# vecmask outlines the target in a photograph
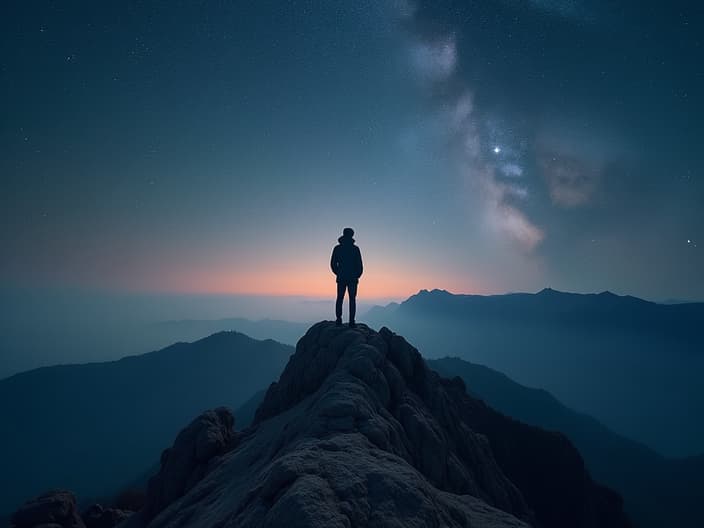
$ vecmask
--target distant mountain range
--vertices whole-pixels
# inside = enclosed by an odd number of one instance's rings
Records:
[[[101,298],[87,305],[71,298],[64,299],[48,298],[46,307],[40,298],[33,298],[30,302],[18,295],[7,298],[0,287],[0,310],[5,317],[0,319],[0,380],[17,373],[44,366],[108,361],[163,348],[177,342],[190,342],[221,331],[237,331],[259,339],[274,339],[281,343],[294,345],[311,324],[299,323],[268,318],[255,320],[236,317],[213,319],[166,319],[159,321],[152,320],[160,311],[155,307],[142,307],[140,313],[135,301],[126,306],[111,298]],[[292,313],[298,305],[282,300]],[[168,297],[155,304],[170,304]]]
[[[0,437],[0,489],[0,513],[9,511],[27,498],[52,487],[68,487],[85,498],[114,494],[118,487],[133,480],[158,460],[162,449],[169,443],[180,427],[194,416],[211,407],[225,405],[235,409],[279,376],[294,348],[271,340],[259,341],[236,332],[223,332],[192,343],[179,343],[158,351],[110,362],[40,368],[0,380],[0,412],[3,433]]]
[[[520,383],[547,389],[572,408],[591,414],[615,431],[640,441],[669,456],[684,456],[701,453],[704,442],[704,420],[692,420],[692,416],[704,416],[704,392],[701,388],[704,362],[704,303],[665,305],[605,292],[600,294],[572,294],[546,289],[536,294],[513,294],[489,296],[455,295],[442,290],[422,291],[403,302],[369,310],[364,320],[375,326],[387,325],[403,334],[432,357],[454,356],[488,366],[505,373]]]
[[[641,528],[668,526],[691,527],[704,526],[704,510],[700,507],[704,496],[704,456],[681,459],[668,459],[641,444],[614,433],[592,417],[571,410],[546,391],[526,387],[515,382],[503,374],[492,369],[455,358],[446,358],[427,361],[429,367],[445,377],[459,376],[465,383],[469,393],[483,400],[494,409],[525,423],[564,433],[580,451],[593,478],[620,492],[625,499],[625,508]]]

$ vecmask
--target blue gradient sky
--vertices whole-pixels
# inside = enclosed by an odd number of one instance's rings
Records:
[[[360,297],[401,297],[427,287],[479,293],[555,288],[574,291],[610,290],[650,298],[704,298],[704,184],[702,180],[702,12],[689,1],[644,6],[641,2],[549,1],[421,2],[389,0],[344,2],[6,2],[0,9],[1,175],[0,282],[3,286],[62,287],[124,292],[227,293],[321,296],[333,291],[328,256],[343,227],[354,226],[366,262]]]

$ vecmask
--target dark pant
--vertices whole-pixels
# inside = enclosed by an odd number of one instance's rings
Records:
[[[337,296],[335,310],[337,319],[342,319],[342,308],[345,290],[347,290],[349,298],[349,317],[350,321],[355,321],[356,305],[356,297],[358,284],[357,281],[339,281],[337,284]]]

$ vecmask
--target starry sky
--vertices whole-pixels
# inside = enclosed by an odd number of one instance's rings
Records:
[[[608,290],[653,299],[704,299],[704,60],[702,46],[704,8],[692,1],[655,2],[580,0],[413,1],[409,0],[86,2],[88,1],[5,1],[0,8],[0,211],[0,286],[71,287],[102,291],[332,296],[333,278],[328,267],[330,251],[344,226],[353,226],[366,263],[359,297],[404,297],[424,287],[471,293],[534,291],[547,287],[580,292]]]

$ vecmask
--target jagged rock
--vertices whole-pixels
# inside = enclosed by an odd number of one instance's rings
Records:
[[[87,528],[113,528],[128,518],[133,512],[126,511],[115,508],[105,508],[99,504],[94,504],[87,509],[83,514],[82,518],[86,527]]]
[[[229,409],[222,407],[204,412],[179,433],[172,447],[162,452],[160,472],[149,480],[146,502],[141,514],[148,519],[154,516],[167,506],[190,490],[207,472],[209,464],[213,458],[224,453],[234,445],[234,416]]]
[[[429,369],[416,349],[384,327],[378,334],[364,325],[352,329],[325,322],[314,325],[300,341],[280,379],[270,387],[255,416],[255,425],[240,433],[237,447],[213,463],[210,472],[154,518],[148,509],[128,520],[126,526],[174,527],[189,526],[247,527],[386,526],[474,526],[605,527],[628,527],[618,496],[594,484],[586,473],[579,454],[563,436],[515,422],[467,395],[461,379],[445,380]]]
[[[10,525],[17,528],[86,528],[78,512],[74,495],[70,491],[62,490],[52,490],[27,502],[14,513],[10,520]]]

